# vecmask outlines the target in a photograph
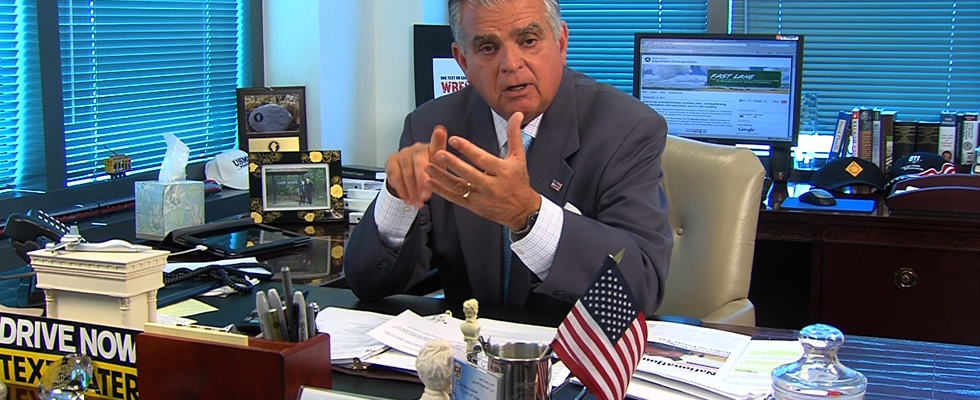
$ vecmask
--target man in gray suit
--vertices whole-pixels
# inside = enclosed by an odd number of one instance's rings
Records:
[[[672,243],[665,196],[659,185],[662,178],[661,156],[666,140],[666,122],[659,114],[627,94],[564,67],[569,34],[556,0],[449,0],[449,19],[456,38],[452,52],[471,85],[457,92],[423,104],[406,117],[399,150],[386,161],[387,185],[351,234],[345,254],[345,272],[349,286],[359,298],[369,300],[403,292],[424,278],[431,267],[438,269],[447,300],[456,303],[475,297],[483,304],[502,304],[568,308],[588,286],[605,256],[626,250],[620,266],[643,312],[653,314],[662,301]]]

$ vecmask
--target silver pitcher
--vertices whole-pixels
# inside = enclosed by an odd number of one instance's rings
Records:
[[[514,342],[490,344],[484,349],[488,359],[488,370],[502,374],[502,382],[503,398],[510,400],[545,400],[550,399],[550,383],[552,350],[549,345],[540,343]]]

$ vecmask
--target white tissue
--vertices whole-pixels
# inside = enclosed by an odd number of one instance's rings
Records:
[[[164,138],[167,144],[167,149],[159,173],[158,182],[165,183],[183,181],[187,178],[185,169],[189,159],[189,147],[174,135],[170,133],[164,133]]]

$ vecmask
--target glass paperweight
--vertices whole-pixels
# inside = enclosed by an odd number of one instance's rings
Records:
[[[776,368],[772,373],[773,395],[778,400],[806,400],[830,398],[845,400],[854,399],[863,399],[867,388],[867,380],[864,375],[841,364],[836,353],[845,341],[841,331],[831,326],[822,324],[813,324],[801,330],[798,337],[804,349],[804,354],[799,360]]]
[[[92,362],[89,356],[85,355],[71,354],[62,357],[49,365],[42,375],[38,389],[38,396],[40,400],[85,400],[85,392],[90,388],[95,388],[95,385]]]

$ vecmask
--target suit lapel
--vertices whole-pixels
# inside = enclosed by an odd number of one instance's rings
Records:
[[[568,70],[565,70],[558,94],[545,113],[536,137],[527,156],[530,185],[534,190],[563,208],[565,195],[568,191],[566,184],[570,182],[574,171],[565,160],[579,150],[580,144],[575,109],[574,83]],[[510,304],[524,304],[531,291],[531,273],[519,258],[512,254],[512,264],[508,300]]]
[[[558,93],[554,101],[545,113],[536,138],[528,155],[528,167],[531,187],[559,206],[564,206],[563,201],[568,190],[563,186],[570,182],[574,171],[565,160],[579,150],[580,145],[576,115],[576,105],[572,75],[566,68]]]

